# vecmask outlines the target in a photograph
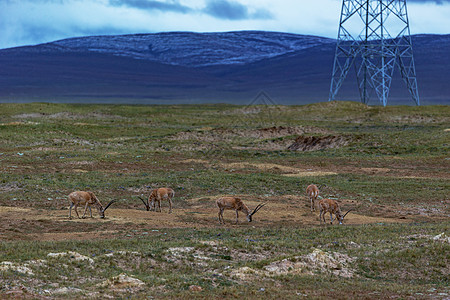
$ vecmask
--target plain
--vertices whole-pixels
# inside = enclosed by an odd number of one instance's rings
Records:
[[[450,252],[449,222],[450,106],[369,106],[352,102],[327,102],[300,106],[170,105],[151,106],[123,105],[83,105],[38,103],[22,104],[0,104],[0,298],[7,298],[190,298],[350,298],[366,299],[403,298],[449,298]],[[317,211],[312,214],[305,190],[310,183],[320,184],[320,196],[338,200],[344,210],[353,209],[342,225],[320,225]],[[105,212],[106,218],[68,219],[68,194],[76,189],[93,191],[104,206],[111,200],[118,200]],[[224,211],[225,226],[219,224],[215,200],[224,195],[239,196],[251,210],[260,202],[268,203],[248,223],[242,213],[236,226],[234,212]],[[162,202],[162,212],[147,211],[138,196],[148,197],[151,189],[168,186],[175,190],[173,214],[168,214],[168,202]]]

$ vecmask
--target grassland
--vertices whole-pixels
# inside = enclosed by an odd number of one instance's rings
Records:
[[[35,103],[29,104],[0,104],[0,297],[5,298],[251,298],[350,298],[367,299],[402,298],[449,299],[450,251],[450,180],[450,106],[406,106],[372,107],[350,102],[332,102],[300,106],[263,106],[202,105],[170,106],[79,105]],[[344,210],[352,209],[343,226],[319,224],[317,213],[311,213],[304,191],[311,182],[321,184],[321,196],[338,199]],[[106,213],[107,218],[103,221],[94,212],[94,218],[68,220],[67,195],[73,190],[91,190],[105,203],[111,199],[118,200]],[[238,225],[233,224],[234,212],[225,212],[226,226],[219,226],[214,201],[219,195],[239,195],[251,208],[261,201],[269,203],[254,217],[254,222],[248,224],[242,214]],[[147,212],[137,196],[148,195],[152,188],[170,186],[176,191],[174,213],[167,215],[167,204],[163,203],[163,213]],[[121,273],[141,281],[124,283],[118,277]],[[48,253],[65,253],[69,255],[49,257]],[[297,150],[287,150],[297,141]]]

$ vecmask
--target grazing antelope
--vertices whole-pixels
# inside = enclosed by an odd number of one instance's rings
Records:
[[[71,219],[71,211],[73,206],[79,219],[80,217],[76,208],[80,205],[85,205],[84,215],[80,218],[84,218],[88,207],[89,207],[90,211],[90,215],[92,218],[92,213],[91,206],[94,205],[97,209],[101,218],[104,218],[106,209],[114,202],[114,200],[110,201],[104,209],[102,205],[95,195],[91,192],[79,191],[71,192],[68,197],[70,206],[69,213],[69,219]]]
[[[238,224],[238,212],[241,211],[246,215],[248,222],[252,222],[252,216],[260,209],[265,205],[265,203],[261,204],[258,204],[258,205],[251,213],[247,206],[243,203],[241,199],[236,197],[222,197],[218,199],[217,199],[216,203],[219,209],[218,218],[219,216],[219,223],[224,225],[223,212],[226,209],[230,209],[230,210],[234,209],[236,212],[236,224]]]
[[[156,205],[155,201],[158,202],[159,211],[161,212],[161,200],[166,199],[168,200],[169,204],[169,213],[173,212],[172,211],[172,198],[174,197],[175,193],[173,189],[169,188],[159,188],[152,190],[152,191],[146,203],[144,199],[140,197],[139,197],[146,207],[147,211],[153,210],[156,211]]]
[[[352,210],[347,211],[343,216],[342,214],[339,205],[335,200],[329,199],[321,199],[319,202],[320,213],[319,217],[321,224],[322,222],[322,218],[324,223],[325,223],[325,213],[329,211],[330,215],[331,225],[334,220],[332,217],[332,214],[335,214],[335,219],[337,218],[339,222],[339,224],[342,224],[343,220],[347,214]]]
[[[315,201],[316,201],[319,194],[319,190],[317,186],[313,184],[310,184],[306,189],[306,193],[308,196],[310,200],[311,204],[311,212],[315,211]]]

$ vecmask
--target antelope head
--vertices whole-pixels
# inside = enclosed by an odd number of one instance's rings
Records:
[[[347,214],[351,211],[353,210],[351,209],[347,211],[343,216],[340,214],[336,215],[336,216],[335,220],[337,218],[339,222],[340,225],[342,225],[343,220]]]
[[[99,213],[101,218],[105,218],[105,213],[106,209],[108,209],[111,204],[115,202],[113,199],[112,201],[111,201],[107,204],[105,208],[104,208],[100,205],[99,209]]]
[[[149,211],[150,210],[150,206],[147,199],[147,202],[142,198],[138,196],[139,199],[143,202],[146,207],[146,210]]]
[[[262,203],[264,204],[258,204],[256,208],[250,213],[247,216],[247,218],[248,222],[252,222],[252,216],[263,207],[266,203]]]

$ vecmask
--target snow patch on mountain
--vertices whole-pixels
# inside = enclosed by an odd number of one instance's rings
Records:
[[[276,32],[254,31],[240,31],[236,32],[212,33],[177,32],[104,36],[92,36],[66,39],[30,47],[22,47],[22,51],[51,52],[61,53],[72,52],[88,52],[108,54],[146,60],[155,61],[167,64],[194,67],[199,67],[217,65],[245,64],[302,50],[308,48],[332,43],[336,40],[320,37]]]

